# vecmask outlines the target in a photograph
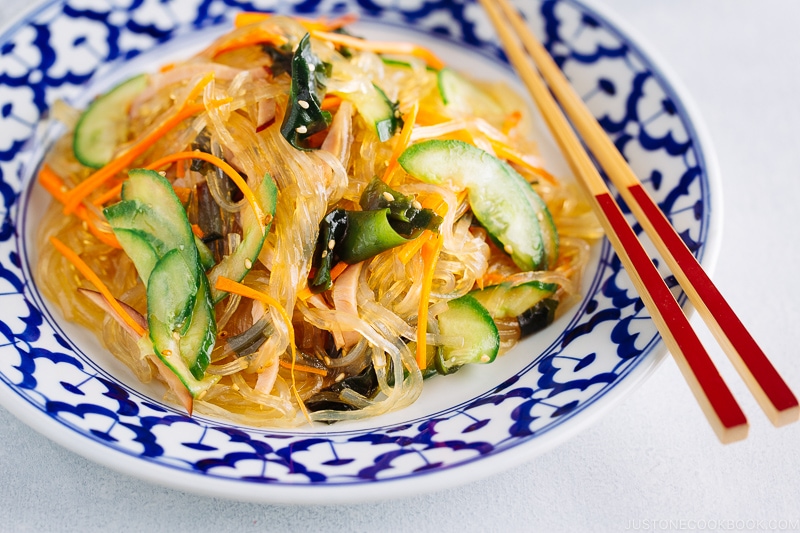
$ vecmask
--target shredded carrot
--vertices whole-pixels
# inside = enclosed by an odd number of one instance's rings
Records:
[[[265,304],[276,308],[286,324],[288,330],[292,360],[290,368],[292,376],[292,388],[300,408],[307,419],[309,418],[303,402],[299,395],[296,385],[294,370],[295,370],[297,357],[294,330],[291,319],[287,312],[280,303],[271,296],[225,277],[220,276],[215,283],[215,288],[218,290],[235,294],[248,298],[258,300]]]
[[[184,106],[193,103],[200,95],[205,88],[215,77],[215,73],[212,71],[205,74],[191,90],[187,96],[185,100]]]
[[[331,269],[330,276],[332,281],[335,281],[343,271],[347,268],[348,264],[342,261],[338,263],[333,267]],[[313,294],[308,286],[307,286],[298,293],[298,298],[304,301],[310,298]]]
[[[316,374],[324,377],[327,376],[327,371],[320,369],[300,364],[294,364],[279,360],[279,365],[286,368],[297,370],[303,372]]]
[[[422,248],[424,244],[434,236],[434,234],[430,232],[426,232],[425,234],[404,245],[398,252],[397,256],[403,265],[406,265]]]
[[[153,145],[165,134],[184,120],[206,109],[202,104],[191,104],[185,106],[177,113],[168,118],[156,129],[138,142],[127,151],[116,158],[97,171],[66,194],[64,213],[69,214],[73,212],[84,199],[94,190],[115,176]]]
[[[108,288],[83,260],[77,254],[61,241],[55,237],[50,237],[50,241],[53,245],[87,280],[91,282],[100,293],[104,296],[111,306],[129,326],[141,336],[145,335],[146,332],[119,304]]]
[[[201,239],[205,236],[205,234],[201,228],[196,224],[191,224],[191,229],[194,235]]]
[[[403,246],[398,253],[398,258],[405,266],[411,259],[415,255],[421,250],[424,244],[435,237],[435,233],[427,232],[427,234],[422,236]],[[424,197],[421,202],[422,207],[433,210],[439,216],[444,217],[447,212],[447,205],[443,198],[437,194],[432,194]],[[461,198],[458,199],[460,204]]]
[[[506,116],[503,122],[502,127],[502,132],[506,135],[508,135],[512,129],[516,127],[520,122],[522,117],[522,113],[518,110],[512,112]]]
[[[448,116],[431,109],[421,108],[418,113],[416,121],[420,126],[430,126],[444,123],[453,119]]]
[[[184,163],[182,162],[177,162],[176,167],[176,178],[180,179],[185,177],[186,171],[186,167]]]
[[[427,366],[427,324],[429,305],[429,301],[435,268],[436,263],[443,243],[443,236],[437,233],[434,238],[426,241],[422,247],[422,254],[424,269],[418,314],[417,331],[417,341],[416,358],[419,369],[424,370]]]
[[[192,193],[192,189],[188,187],[174,186],[173,184],[173,190],[181,203],[185,205],[189,202]]]
[[[369,41],[342,34],[319,31],[311,31],[312,36],[336,44],[346,46],[350,48],[378,53],[409,54],[425,60],[428,65],[435,69],[440,69],[445,66],[444,62],[439,59],[434,53],[426,48],[412,43],[404,42],[395,42]]]
[[[324,31],[333,31],[354,22],[358,20],[357,16],[353,14],[348,14],[332,19],[322,17],[318,19],[305,19],[299,18],[297,19],[303,27],[309,31],[319,30]],[[242,12],[237,14],[234,20],[234,24],[237,29],[248,25],[262,22],[274,15],[270,13],[252,12]]]
[[[320,105],[320,109],[324,111],[335,111],[341,105],[342,99],[335,95],[326,95]]]
[[[94,205],[99,206],[105,205],[108,202],[119,197],[121,193],[122,184],[121,182],[104,193],[95,198],[92,202]]]
[[[168,118],[154,130],[137,142],[126,151],[97,171],[70,191],[66,197],[64,213],[69,214],[74,211],[81,202],[94,190],[120,172],[159,140],[163,136],[184,120],[204,110],[205,106],[201,104],[194,104],[193,101],[213,78],[214,74],[212,72],[205,75],[190,92],[185,103],[178,112]],[[213,103],[212,106],[219,106],[231,102],[230,97]]]
[[[287,39],[282,35],[269,32],[263,29],[258,29],[237,39],[234,39],[223,43],[213,51],[212,58],[215,58],[225,53],[250,46],[265,44],[276,46],[282,46],[288,43]]]
[[[239,28],[249,25],[262,22],[273,16],[273,13],[251,12],[239,12],[234,19],[234,27]]]
[[[403,152],[410,144],[411,134],[419,109],[419,103],[417,101],[412,108],[404,118],[404,124],[394,148],[388,165],[382,179],[386,184],[391,184],[393,175],[399,166],[398,159]]]
[[[193,159],[199,159],[213,164],[221,169],[239,188],[255,213],[257,219],[262,232],[265,233],[267,221],[267,217],[258,204],[253,192],[244,179],[237,171],[226,162],[214,155],[198,151],[192,151],[190,152],[180,152],[163,157],[149,164],[147,168],[153,170],[180,160]]]
[[[87,225],[89,231],[100,241],[114,248],[120,249],[121,246],[113,233],[102,231],[97,227],[97,216],[82,205],[79,205],[74,214]],[[44,164],[40,172],[38,178],[41,185],[58,201],[63,204],[67,193],[65,185],[61,179],[49,166]]]
[[[543,168],[533,164],[522,154],[505,144],[494,140],[490,140],[492,146],[498,158],[504,159],[519,166],[524,168],[548,181],[554,185],[559,185],[559,180]]]

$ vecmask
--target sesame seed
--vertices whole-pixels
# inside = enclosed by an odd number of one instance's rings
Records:
[[[301,125],[296,128],[295,129],[296,132],[300,134],[304,134],[308,131],[306,126],[302,125]]]
[[[490,357],[487,355],[482,355],[480,359],[481,362],[483,363],[487,363],[490,361]]]
[[[166,350],[162,350],[161,353],[163,356],[168,357],[172,355],[172,354],[171,350],[165,349]]]
[[[157,173],[163,177],[166,177],[166,171],[161,171]]]
[[[66,185],[62,185],[60,188],[60,191],[66,193],[69,189]]]
[[[324,356],[324,361],[327,366],[329,366],[331,365],[331,361],[330,357],[326,356]]]
[[[394,117],[397,118],[399,118],[401,116],[401,112],[400,114],[399,110],[396,110],[394,113]]]
[[[309,63],[308,66],[309,71],[314,72],[316,68],[315,64],[311,63]]]
[[[196,399],[198,400],[202,400],[205,396],[207,394],[208,390],[205,390],[201,392]]]
[[[421,210],[422,208],[422,206],[420,202],[416,200],[414,200],[411,205],[416,209]]]
[[[182,244],[178,246],[180,247],[179,248],[181,251],[184,250],[184,245]]]
[[[175,340],[180,340],[180,334],[176,331],[174,331],[172,335]]]
[[[511,245],[507,244],[503,248],[505,252],[510,255],[513,254],[513,248]]]
[[[252,261],[248,258],[247,257],[244,261],[244,264],[247,270],[251,269],[253,265]]]
[[[346,376],[344,372],[343,372],[336,376],[335,381],[337,383],[343,380]]]
[[[238,391],[241,389],[239,387],[235,382],[232,386],[233,390]]]
[[[388,202],[393,202],[395,199],[393,195],[387,191],[384,191],[382,195],[384,199]]]
[[[309,109],[309,107],[310,107],[308,102],[304,100],[298,100],[298,102],[297,102],[300,107],[304,109]]]
[[[323,250],[322,254],[321,255],[322,258],[326,258],[328,254],[328,251],[327,250]]]
[[[334,239],[330,239],[328,243],[328,249],[333,250],[336,244],[335,240]]]

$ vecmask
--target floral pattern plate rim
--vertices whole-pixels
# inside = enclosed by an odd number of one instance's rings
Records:
[[[63,320],[38,291],[29,274],[37,255],[32,245],[36,216],[45,197],[32,180],[50,138],[43,131],[48,108],[57,97],[81,103],[127,71],[160,63],[164,57],[221,30],[236,10],[274,10],[305,15],[359,12],[364,34],[402,36],[410,33],[461,69],[513,80],[484,15],[472,0],[251,0],[70,0],[45,2],[0,33],[0,193],[4,217],[0,233],[0,403],[29,425],[58,443],[101,464],[156,483],[209,495],[262,502],[311,503],[358,502],[430,491],[480,478],[534,457],[591,424],[646,376],[666,354],[654,327],[607,241],[595,246],[580,303],[551,326],[492,365],[433,380],[414,407],[361,423],[279,430],[249,428],[201,416],[190,417],[161,400],[158,390],[138,384],[86,334]],[[608,15],[576,0],[538,0],[519,4],[530,22],[688,244],[707,266],[716,255],[719,231],[719,184],[710,146],[674,80]],[[686,299],[667,272],[662,273],[682,302]],[[563,163],[553,151],[552,164],[563,173]]]

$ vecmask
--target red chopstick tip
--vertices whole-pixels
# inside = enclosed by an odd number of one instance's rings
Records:
[[[800,419],[800,406],[796,404],[792,407],[778,411],[769,415],[770,420],[775,427],[781,427],[796,422]]]
[[[745,421],[744,423],[732,427],[726,428],[720,427],[715,429],[715,431],[719,440],[722,444],[729,444],[743,440],[747,438],[749,430],[749,424]]]

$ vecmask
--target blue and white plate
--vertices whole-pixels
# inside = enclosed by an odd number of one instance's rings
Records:
[[[666,353],[655,329],[607,241],[595,246],[579,303],[545,331],[524,342],[493,364],[430,380],[417,404],[401,411],[361,422],[283,430],[255,429],[201,416],[187,417],[180,408],[163,402],[160,384],[142,385],[86,332],[64,320],[53,305],[42,297],[30,274],[38,256],[32,240],[47,197],[33,179],[48,143],[47,109],[59,97],[79,105],[133,71],[152,69],[170,58],[184,57],[227,29],[237,10],[277,10],[308,16],[354,12],[361,16],[356,31],[366,36],[417,41],[432,48],[452,65],[484,78],[514,80],[483,11],[473,0],[150,0],[50,0],[0,34],[0,190],[3,218],[0,230],[0,403],[22,420],[60,444],[101,464],[160,484],[216,496],[264,502],[354,502],[430,491],[485,476],[529,459],[585,428],[649,373]],[[719,190],[707,143],[673,82],[647,52],[601,12],[575,0],[519,1],[530,22],[693,251],[707,263],[716,254]],[[564,162],[546,139],[541,142],[552,172],[566,177]]]

